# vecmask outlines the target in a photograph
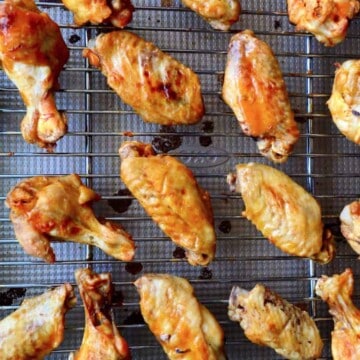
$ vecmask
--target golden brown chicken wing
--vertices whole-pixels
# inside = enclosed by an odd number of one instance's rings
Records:
[[[332,334],[332,355],[334,360],[353,360],[360,359],[360,310],[356,308],[351,299],[353,293],[354,283],[353,274],[351,269],[346,269],[342,274],[329,277],[324,275],[319,279],[316,285],[316,294],[329,304],[329,313],[333,316],[335,325]]]
[[[240,193],[246,207],[242,214],[255,225],[269,241],[286,253],[297,256],[311,258],[322,263],[326,263],[332,260],[335,250],[332,236],[329,230],[324,228],[321,218],[321,210],[317,201],[306,191],[289,177],[277,169],[262,164],[250,163],[237,165],[236,173],[228,175],[227,179],[231,189]]]
[[[223,331],[215,318],[206,307],[199,303],[194,294],[194,290],[190,284],[186,279],[174,276],[162,274],[147,274],[138,279],[135,283],[140,296],[140,304],[141,312],[150,329],[162,346],[167,355],[170,360],[180,359],[187,360],[225,360],[226,358],[224,351],[224,336]]]
[[[252,31],[246,30],[233,36],[230,42],[222,92],[222,96],[224,100],[234,112],[244,133],[249,136],[256,138],[258,148],[261,154],[276,162],[284,162],[292,151],[299,137],[299,131],[291,109],[286,88],[278,62],[269,46],[264,42],[256,38]]]
[[[204,114],[204,110],[199,79],[193,71],[160,50],[153,44],[144,40],[136,35],[126,31],[119,31],[99,35],[96,39],[89,41],[88,48],[84,50],[83,55],[88,58],[91,64],[100,69],[107,78],[108,84],[120,97],[125,103],[131,106],[145,121],[164,125],[191,124],[198,122]]]
[[[1,360],[41,360],[53,350],[59,346],[63,339],[64,329],[64,321],[65,313],[75,304],[76,300],[72,288],[70,284],[65,284],[56,288],[41,295],[30,298],[24,300],[19,309],[0,321],[0,356]]]
[[[9,193],[6,200],[6,205],[11,209],[10,218],[14,226],[15,235],[25,251],[30,255],[41,258],[50,263],[55,261],[55,255],[50,245],[51,239],[57,239],[63,241],[72,241],[97,246],[109,255],[121,260],[128,261],[133,258],[135,246],[130,235],[119,227],[108,222],[101,224],[96,218],[90,206],[91,201],[98,200],[99,196],[94,191],[82,184],[79,175],[73,174],[68,176],[58,177],[34,177],[23,181],[16,185]]]
[[[131,192],[139,201],[146,211],[166,234],[178,245],[185,248],[189,263],[193,265],[205,265],[212,261],[215,253],[216,241],[211,203],[208,193],[199,187],[191,171],[179,161],[169,155],[156,155],[149,144],[132,141],[123,143],[119,150],[121,161],[120,175],[122,180]]]
[[[360,79],[360,60],[349,60],[345,62],[336,70],[334,82],[331,96],[327,103],[332,116],[333,121],[343,135],[360,146],[360,89],[359,85]]]
[[[317,326],[308,313],[282,299],[279,295],[262,285],[258,284],[250,291],[247,291],[236,286],[233,287],[229,300],[228,314],[230,319],[234,321],[239,322],[249,340],[259,345],[272,347],[277,353],[288,359],[299,360],[319,358],[322,352],[323,344]]]
[[[130,0],[113,0],[109,1],[103,0],[62,0],[63,3],[70,11],[74,13],[74,20],[76,25],[81,26],[89,22],[95,25],[109,22],[116,27],[123,28],[131,21],[134,8]]]
[[[182,0],[183,4],[200,15],[214,28],[220,30],[228,30],[232,24],[238,21],[240,14],[241,9],[239,0]]]
[[[84,304],[85,314],[85,327],[83,339],[80,349],[69,357],[69,360],[127,360],[131,358],[128,346],[126,341],[120,334],[109,311],[112,301],[112,294],[113,290],[111,280],[111,274],[107,273],[97,274],[89,269],[78,269],[75,273],[76,281],[79,287],[79,291]]]
[[[65,116],[58,112],[53,95],[53,90],[58,86],[57,81],[58,76],[63,66],[68,60],[69,52],[61,35],[58,25],[50,19],[48,15],[39,11],[33,0],[5,0],[0,6],[0,65],[19,90],[22,98],[27,108],[27,112],[21,124],[21,131],[25,140],[30,143],[34,143],[51,151],[57,142],[67,131],[67,122]]]
[[[296,25],[296,29],[300,31],[303,30],[311,33],[315,36],[317,40],[325,44],[325,46],[333,46],[344,40],[350,20],[356,15],[360,8],[360,2],[357,0],[287,0],[289,18],[290,22]]]
[[[352,248],[356,253],[360,254],[360,201],[354,201],[344,207],[340,215],[341,228],[341,232]]]

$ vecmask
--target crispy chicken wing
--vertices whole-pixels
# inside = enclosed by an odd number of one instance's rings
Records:
[[[262,285],[257,284],[250,292],[235,286],[232,290],[229,300],[228,316],[231,320],[239,322],[249,340],[257,344],[270,347],[285,358],[303,360],[317,359],[322,354],[323,343],[320,336],[319,331],[314,321],[308,313],[293,305],[283,299],[277,294]]]
[[[83,339],[80,349],[74,354],[70,355],[69,360],[125,360],[130,359],[130,352],[126,341],[119,333],[109,310],[112,302],[112,294],[113,290],[111,280],[111,273],[106,273],[98,274],[88,269],[78,269],[75,273],[76,281],[79,287],[79,291],[84,304],[85,314],[85,327]]]
[[[65,116],[58,112],[53,95],[53,90],[58,86],[57,79],[62,67],[68,60],[69,52],[61,35],[58,25],[50,19],[48,15],[39,11],[33,0],[5,0],[0,6],[0,65],[19,90],[22,98],[27,108],[27,112],[21,124],[21,131],[25,140],[30,143],[34,143],[51,151],[57,142],[67,131],[67,122]]]
[[[249,136],[256,138],[258,148],[261,154],[276,162],[284,162],[292,151],[299,137],[299,131],[292,112],[286,88],[278,62],[269,46],[264,42],[256,38],[251,30],[246,30],[233,36],[230,42],[222,92],[222,96],[224,100],[234,112],[244,133]]]
[[[155,155],[150,145],[133,141],[123,143],[119,150],[121,161],[120,175],[122,180],[131,192],[139,201],[145,210],[168,236],[178,245],[185,248],[189,263],[193,265],[205,265],[212,261],[215,253],[216,241],[213,219],[212,207],[208,193],[199,187],[191,171],[186,166],[176,159],[167,155]]]
[[[355,360],[360,359],[360,310],[356,308],[351,299],[353,291],[354,284],[353,274],[351,269],[347,269],[341,274],[330,277],[323,275],[318,281],[316,285],[316,294],[329,304],[329,313],[333,316],[335,325],[332,334],[332,355],[334,360]]]
[[[49,241],[54,238],[63,241],[72,241],[97,246],[109,255],[121,260],[128,261],[134,257],[134,244],[130,235],[119,227],[108,222],[101,224],[96,218],[90,206],[91,201],[98,200],[99,196],[94,191],[82,184],[79,175],[73,174],[68,176],[58,177],[34,177],[23,181],[16,185],[9,193],[6,200],[6,205],[11,209],[10,218],[14,226],[15,235],[25,251],[30,255],[41,258],[50,263],[55,261],[55,255]]]
[[[228,30],[232,24],[238,21],[240,14],[241,9],[239,0],[182,0],[182,3],[201,16],[214,28],[220,30]]]
[[[331,96],[327,103],[332,116],[333,121],[343,135],[360,146],[360,89],[359,85],[360,81],[360,60],[347,60],[336,70],[334,82]]]
[[[345,206],[342,211],[340,215],[341,228],[341,232],[348,242],[349,244],[356,253],[360,254],[360,200],[351,203]]]
[[[290,22],[296,25],[296,29],[300,31],[303,30],[311,33],[315,36],[317,40],[323,43],[327,46],[333,46],[344,40],[350,20],[356,15],[360,8],[360,2],[357,0],[287,0],[289,18]]]
[[[1,360],[38,360],[42,359],[53,350],[59,346],[63,339],[64,329],[64,320],[65,314],[75,303],[76,299],[70,284],[65,284],[56,288],[41,295],[30,298],[24,300],[19,309],[0,321],[0,356]]]
[[[226,358],[224,351],[224,336],[223,331],[215,318],[206,307],[199,303],[194,294],[194,290],[190,284],[186,279],[174,276],[162,274],[147,274],[138,279],[135,284],[140,295],[140,304],[141,312],[150,329],[162,346],[167,355],[170,360],[180,359],[185,360],[225,360]]]
[[[130,0],[113,0],[109,1],[103,0],[62,0],[63,3],[70,11],[74,13],[74,20],[76,25],[81,26],[89,22],[95,25],[109,22],[116,27],[123,28],[131,21],[134,8]]]
[[[321,218],[321,210],[317,201],[306,191],[289,177],[280,171],[269,166],[253,163],[236,165],[236,173],[227,175],[231,190],[239,192],[242,196],[246,209],[242,214],[258,228],[269,241],[286,253],[297,256],[311,258],[322,263],[326,263],[332,260],[335,250],[332,236],[329,230],[324,228]]]
[[[118,31],[100,35],[95,39],[90,41],[83,54],[90,62],[94,66],[100,69],[107,78],[108,84],[120,97],[125,103],[133,107],[136,112],[147,122],[157,123],[162,125],[191,124],[199,122],[204,113],[204,108],[199,79],[193,71],[160,50],[153,44],[144,40],[136,35],[126,31]]]

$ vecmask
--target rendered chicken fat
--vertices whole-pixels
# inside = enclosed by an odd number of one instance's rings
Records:
[[[252,31],[246,30],[233,36],[230,41],[222,91],[222,96],[224,100],[234,112],[244,133],[249,136],[255,137],[260,153],[275,162],[284,162],[292,151],[299,137],[299,131],[292,112],[286,88],[278,62],[269,46],[261,40],[257,39]]]

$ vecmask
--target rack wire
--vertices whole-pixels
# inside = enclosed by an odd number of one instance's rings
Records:
[[[69,133],[60,141],[54,153],[49,154],[23,141],[19,129],[25,109],[18,92],[2,71],[0,75],[0,319],[17,308],[24,297],[41,293],[46,289],[66,281],[74,284],[74,269],[90,265],[96,272],[111,271],[115,285],[114,312],[117,325],[129,343],[134,359],[166,359],[164,353],[143,322],[139,313],[138,298],[132,282],[145,272],[165,272],[185,277],[190,280],[200,301],[214,313],[225,331],[228,359],[278,359],[277,355],[270,349],[259,347],[249,342],[238,325],[227,319],[227,300],[233,284],[249,289],[261,282],[308,311],[315,318],[325,342],[324,359],[330,358],[330,332],[333,326],[325,305],[314,294],[314,284],[321,274],[340,273],[347,267],[354,269],[357,301],[360,287],[360,267],[356,256],[340,235],[338,217],[343,206],[358,197],[359,179],[359,152],[357,146],[346,140],[333,125],[326,106],[331,90],[336,63],[359,56],[359,18],[353,19],[345,42],[333,48],[325,48],[310,35],[296,32],[288,21],[285,0],[243,0],[241,20],[228,32],[215,31],[195,14],[183,7],[179,1],[133,0],[136,11],[128,29],[151,41],[196,71],[201,81],[207,114],[199,125],[166,128],[144,122],[107,87],[105,78],[82,58],[81,52],[91,38],[108,27],[99,26],[73,27],[71,15],[58,0],[37,2],[39,7],[57,21],[70,51],[70,59],[60,77],[61,87],[56,95],[58,107],[68,113]],[[243,135],[231,111],[222,101],[220,95],[228,43],[232,34],[247,28],[252,29],[255,34],[270,44],[279,60],[290,95],[292,106],[302,134],[293,154],[286,163],[277,166],[314,195],[322,206],[324,223],[334,232],[337,242],[337,256],[333,262],[325,266],[286,255],[269,244],[241,214],[243,207],[241,197],[230,193],[225,178],[238,162],[268,162],[257,153],[255,142]],[[123,225],[133,235],[137,245],[136,257],[132,265],[108,257],[98,249],[72,243],[53,243],[58,262],[49,265],[25,255],[15,238],[4,202],[7,192],[19,181],[30,176],[78,173],[86,183],[103,197],[94,207],[96,215]],[[147,216],[135,199],[126,193],[118,175],[119,169],[118,147],[131,134],[132,138],[151,143],[160,152],[165,150],[184,161],[194,172],[199,182],[211,195],[218,241],[216,259],[206,268],[192,267],[183,259],[183,255]],[[78,305],[67,315],[65,341],[48,359],[67,359],[68,353],[78,348],[82,337],[84,322],[82,304],[78,300]]]

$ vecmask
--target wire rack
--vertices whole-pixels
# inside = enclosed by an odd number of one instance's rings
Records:
[[[315,318],[325,342],[323,358],[330,358],[330,332],[333,326],[326,307],[314,294],[314,285],[320,275],[338,273],[350,266],[354,271],[357,301],[360,287],[360,267],[356,257],[339,233],[338,216],[343,206],[358,197],[360,164],[358,148],[343,137],[333,125],[326,106],[332,85],[335,63],[358,57],[360,46],[360,21],[355,18],[351,24],[346,41],[334,48],[325,48],[311,36],[296,32],[288,21],[285,0],[243,0],[241,20],[228,32],[215,31],[195,14],[183,7],[179,1],[133,0],[136,10],[129,29],[149,40],[193,69],[200,76],[207,113],[201,123],[193,126],[165,127],[145,123],[107,87],[105,78],[82,58],[81,52],[89,40],[106,28],[91,26],[77,28],[72,25],[72,17],[60,1],[36,3],[59,24],[70,51],[70,59],[60,77],[61,89],[56,93],[57,106],[68,114],[69,133],[59,142],[55,152],[49,154],[23,141],[19,129],[25,109],[18,92],[4,73],[0,71],[0,285],[0,319],[17,308],[24,297],[41,293],[46,289],[66,281],[74,284],[74,269],[90,265],[96,272],[111,271],[115,285],[114,312],[117,325],[129,343],[134,359],[166,359],[164,353],[143,322],[139,313],[138,296],[132,282],[145,272],[164,272],[188,278],[193,285],[199,300],[213,312],[225,331],[228,359],[278,359],[272,350],[252,344],[245,338],[239,326],[227,319],[227,300],[233,283],[250,290],[258,281],[268,286],[290,301],[307,310]],[[331,264],[321,266],[311,261],[288,256],[270,245],[241,214],[243,207],[241,197],[230,193],[224,177],[238,162],[268,162],[258,154],[254,141],[243,135],[230,109],[222,102],[220,94],[228,43],[232,34],[247,27],[272,47],[281,65],[295,114],[302,134],[293,154],[285,164],[277,166],[314,195],[322,205],[324,222],[332,229],[337,241],[337,257]],[[130,264],[112,259],[96,248],[72,243],[54,243],[57,263],[49,265],[25,255],[15,238],[4,202],[8,190],[22,179],[37,175],[62,175],[77,172],[86,184],[102,195],[102,199],[93,206],[97,215],[123,225],[134,236],[137,246],[135,262]],[[206,268],[192,267],[183,259],[183,255],[157,227],[125,189],[119,178],[119,161],[117,149],[131,132],[135,139],[152,143],[158,152],[166,151],[179,158],[193,170],[201,186],[210,192],[214,211],[218,245],[216,260]],[[83,308],[79,300],[78,305],[67,314],[65,339],[61,346],[50,355],[48,359],[67,359],[68,353],[79,347],[84,327]]]

